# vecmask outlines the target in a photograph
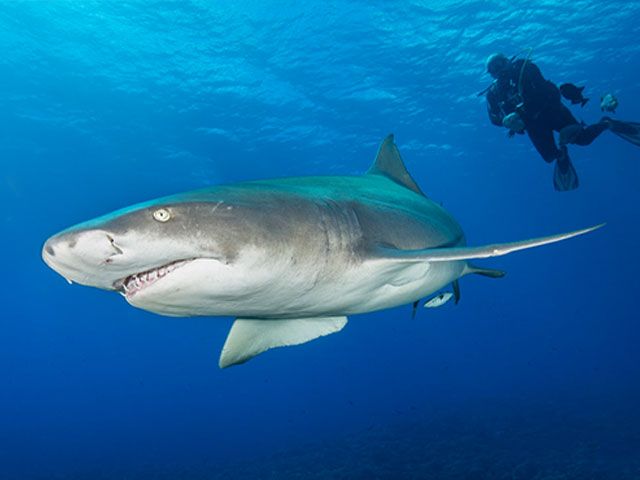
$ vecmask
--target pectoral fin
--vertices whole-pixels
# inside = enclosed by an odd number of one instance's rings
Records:
[[[255,356],[272,348],[302,344],[322,336],[340,331],[347,324],[347,317],[328,317],[276,320],[254,319],[236,319],[230,331],[223,347],[219,362],[220,369],[230,366],[246,362]]]
[[[527,249],[557,242],[588,233],[600,228],[605,224],[601,224],[595,226],[566,233],[514,242],[488,245],[476,247],[466,247],[434,248],[419,250],[403,250],[384,247],[378,247],[378,253],[382,258],[393,259],[398,261],[413,262],[419,262],[423,261],[430,262],[458,261],[499,256],[505,255],[517,251]]]

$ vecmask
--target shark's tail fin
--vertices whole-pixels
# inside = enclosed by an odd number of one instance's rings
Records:
[[[472,274],[476,274],[492,278],[503,278],[507,273],[501,270],[484,268],[475,266],[471,264],[467,263],[463,272],[463,275]]]

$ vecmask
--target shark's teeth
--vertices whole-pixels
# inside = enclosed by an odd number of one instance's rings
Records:
[[[168,274],[190,262],[191,259],[187,260],[181,260],[146,271],[134,274],[127,277],[123,280],[117,282],[116,288],[122,291],[122,292],[126,297],[130,297],[151,285]]]

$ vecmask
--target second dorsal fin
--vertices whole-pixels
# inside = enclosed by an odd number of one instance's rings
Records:
[[[401,157],[398,149],[394,142],[394,134],[389,134],[383,141],[379,148],[376,158],[373,164],[367,172],[367,174],[377,174],[386,176],[395,182],[419,194],[424,196],[424,194],[407,170]]]

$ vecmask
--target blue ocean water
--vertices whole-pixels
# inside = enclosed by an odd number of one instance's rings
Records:
[[[346,2],[187,2],[9,1],[0,2],[0,219],[4,277],[0,297],[0,477],[10,479],[390,478],[640,479],[640,328],[635,300],[639,288],[640,150],[607,132],[588,147],[570,149],[582,183],[578,190],[561,194],[552,190],[552,167],[542,161],[524,136],[511,139],[488,122],[484,100],[475,94],[490,83],[483,60],[495,50],[514,55],[532,47],[531,57],[550,80],[586,85],[587,107],[572,112],[589,124],[600,118],[599,96],[612,91],[620,100],[617,118],[639,120],[640,4],[620,0]],[[40,248],[47,237],[73,224],[140,201],[218,183],[297,175],[360,174],[369,167],[381,139],[392,131],[409,170],[428,196],[442,203],[462,224],[470,245],[515,240],[608,222],[604,230],[566,242],[480,263],[509,271],[505,279],[464,278],[460,305],[420,311],[413,321],[410,306],[354,317],[343,332],[297,347],[274,350],[236,368],[218,370],[217,361],[231,318],[166,318],[132,308],[118,295],[66,283],[40,260]]]

